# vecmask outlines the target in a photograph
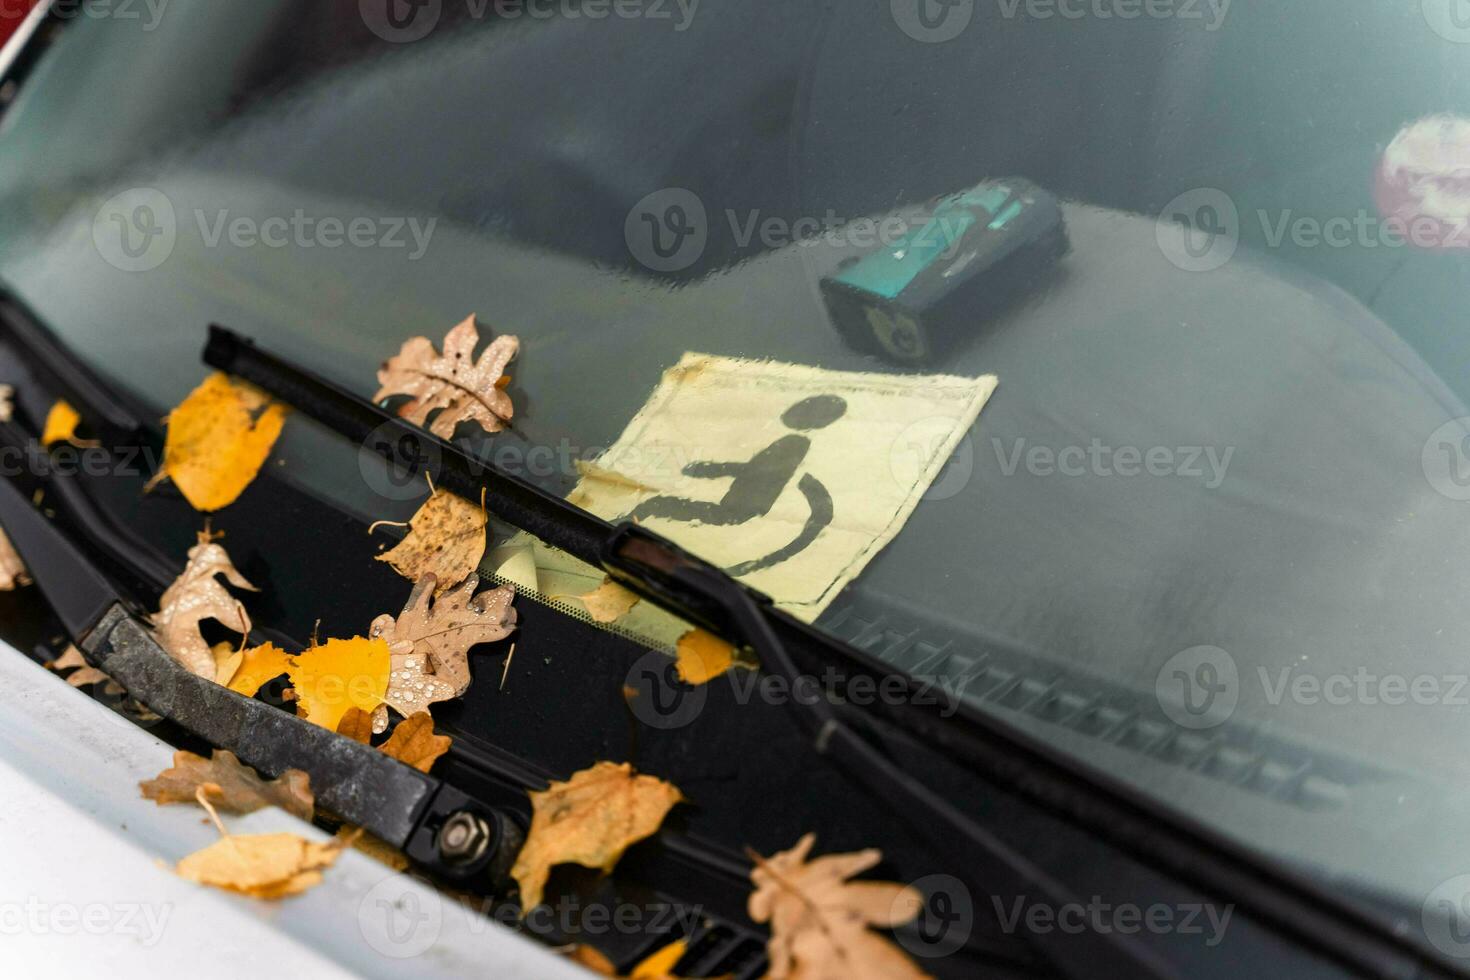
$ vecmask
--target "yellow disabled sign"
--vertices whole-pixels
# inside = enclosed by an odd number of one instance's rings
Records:
[[[895,537],[979,415],[997,385],[997,378],[840,372],[799,365],[688,353],[664,376],[646,404],[596,464],[586,467],[570,501],[609,521],[635,520],[721,567],[803,619],[812,620]]]

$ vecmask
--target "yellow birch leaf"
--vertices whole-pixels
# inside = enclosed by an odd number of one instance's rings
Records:
[[[354,706],[369,713],[382,701],[387,689],[391,659],[387,643],[381,639],[359,638],[333,640],[288,659],[288,673],[299,700],[299,713],[309,721],[336,732],[346,711]]]
[[[609,977],[617,977],[617,972],[611,961],[603,954],[593,947],[585,944],[577,944],[565,952],[569,959],[588,970],[598,975]]]
[[[734,662],[734,648],[728,643],[707,631],[696,629],[685,634],[678,640],[676,669],[679,676],[686,683],[696,686],[705,684],[730,670]]]
[[[551,599],[575,599],[583,603],[590,618],[595,622],[602,624],[611,624],[625,616],[640,602],[640,598],[634,593],[612,581],[609,576],[597,589],[584,595],[578,596],[552,596]]]
[[[58,400],[49,410],[44,424],[41,442],[46,447],[63,442],[82,447],[99,445],[94,441],[77,439],[76,430],[82,420],[78,411],[65,400]]]
[[[267,643],[244,652],[239,667],[228,684],[230,689],[247,697],[253,697],[265,683],[289,671],[288,653],[273,644]]]
[[[551,866],[570,862],[609,873],[629,846],[656,833],[670,809],[684,798],[676,787],[654,777],[635,774],[630,764],[601,763],[575,774],[567,782],[553,782],[546,791],[529,793],[534,812],[529,834],[511,873],[520,886],[522,911],[540,904]]]
[[[488,518],[483,508],[447,491],[437,489],[410,520],[410,533],[393,549],[375,558],[389,563],[400,575],[416,583],[431,574],[436,580],[434,595],[438,596],[459,585],[477,570],[487,547],[486,527]]]
[[[320,871],[334,863],[342,848],[336,844],[318,844],[291,833],[257,835],[229,835],[181,860],[176,868],[177,874],[191,881],[263,899],[274,900],[301,893],[321,881]]]
[[[439,736],[434,733],[432,717],[426,712],[419,712],[399,723],[390,737],[380,748],[383,753],[425,773],[429,772],[435,761],[447,752],[453,740],[446,736]]]
[[[258,389],[218,372],[207,377],[168,417],[163,468],[150,483],[150,487],[166,476],[172,480],[190,504],[201,512],[216,511],[234,502],[255,478],[282,431],[287,410]]]
[[[216,664],[215,683],[224,686],[228,686],[240,667],[243,660],[243,652],[234,644],[227,642],[222,642],[214,645],[211,649]]]
[[[674,968],[687,952],[687,943],[683,940],[676,940],[637,963],[629,975],[631,980],[666,980],[673,977]]]

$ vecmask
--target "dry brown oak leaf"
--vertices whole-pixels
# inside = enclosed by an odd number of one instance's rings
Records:
[[[274,805],[306,821],[313,820],[314,798],[307,773],[293,769],[287,770],[278,779],[266,781],[255,770],[241,763],[233,753],[225,750],[214,750],[211,760],[181,749],[174,753],[173,766],[152,779],[139,783],[143,796],[160,804],[196,802],[196,794],[202,786],[208,800],[221,811],[238,814],[246,814]]]
[[[375,402],[393,396],[409,396],[411,400],[397,410],[401,418],[423,427],[432,413],[438,412],[428,431],[447,440],[461,423],[473,421],[489,433],[501,432],[513,416],[513,406],[501,383],[507,367],[519,350],[518,338],[506,335],[494,339],[476,362],[473,355],[480,338],[472,315],[447,333],[442,356],[436,351],[430,339],[417,336],[405,342],[399,353],[384,364],[377,374],[381,387],[374,397]]]
[[[188,553],[188,563],[184,571],[163,594],[158,612],[152,616],[151,621],[159,641],[166,651],[194,674],[215,681],[217,672],[217,663],[209,645],[200,634],[199,625],[203,620],[212,619],[243,635],[250,632],[251,621],[242,604],[228,592],[215,576],[223,575],[231,585],[251,591],[258,591],[233,565],[226,551],[206,533],[200,533],[198,542]]]
[[[893,927],[913,920],[921,910],[922,898],[916,890],[898,883],[847,880],[881,862],[881,852],[874,849],[807,860],[816,838],[808,833],[792,849],[764,859],[754,854],[756,865],[751,875],[755,889],[747,904],[752,920],[772,925],[768,950],[771,980],[912,980],[929,976],[915,966],[899,948],[868,927]]]
[[[506,639],[516,628],[517,613],[511,604],[515,594],[514,586],[503,586],[475,595],[480,579],[473,574],[456,590],[434,600],[435,576],[427,575],[416,583],[399,617],[383,614],[370,625],[369,638],[386,638],[391,656],[391,671],[384,703],[406,718],[427,709],[431,704],[463,696],[472,682],[467,653],[474,645]],[[381,706],[373,713],[373,732],[386,731],[388,719],[386,708]]]

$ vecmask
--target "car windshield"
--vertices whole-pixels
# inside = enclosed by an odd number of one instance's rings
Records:
[[[41,53],[0,92],[0,279],[99,372],[162,414],[202,380],[205,327],[222,323],[370,398],[379,395],[378,367],[416,335],[442,349],[451,327],[478,322],[479,340],[519,338],[502,390],[515,412],[505,431],[452,430],[470,451],[610,519],[633,518],[712,559],[805,620],[1272,854],[1413,904],[1461,870],[1457,839],[1470,814],[1459,728],[1470,723],[1470,408],[1470,26],[1455,0],[863,0],[835,5],[754,0],[269,0],[212,4],[70,5],[36,41]],[[411,515],[422,489],[393,483],[329,433],[293,418],[271,469],[370,519]],[[547,598],[594,588],[601,576],[503,531],[485,568]],[[663,643],[651,615],[622,627]]]

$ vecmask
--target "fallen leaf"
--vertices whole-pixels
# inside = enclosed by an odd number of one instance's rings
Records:
[[[575,599],[583,603],[590,618],[595,622],[603,624],[610,624],[625,616],[640,602],[640,598],[634,593],[612,581],[609,576],[596,590],[581,596],[552,596],[551,599]]]
[[[196,802],[196,795],[202,786],[209,801],[226,813],[245,814],[273,805],[309,822],[314,812],[314,798],[307,773],[292,768],[274,780],[265,780],[253,769],[241,763],[232,752],[214,749],[211,760],[181,749],[175,752],[172,766],[154,778],[140,783],[143,796],[160,804]]]
[[[12,591],[18,587],[31,584],[31,578],[22,560],[7,535],[0,531],[0,591]]]
[[[73,644],[69,644],[58,658],[48,665],[51,669],[58,670],[77,668],[88,666],[87,662],[78,647]]]
[[[677,658],[676,669],[679,677],[686,683],[696,686],[703,685],[729,671],[734,663],[734,647],[708,631],[696,629],[681,636],[677,643]]]
[[[617,972],[611,961],[603,954],[591,946],[584,944],[576,944],[565,952],[569,959],[596,974],[609,977],[617,977]]]
[[[196,795],[197,801],[206,809],[221,835],[222,839],[182,859],[174,869],[180,876],[196,882],[266,900],[276,900],[302,893],[322,881],[321,871],[333,864],[348,842],[335,840],[325,844],[309,841],[295,834],[230,835],[201,789]]]
[[[429,772],[435,762],[449,750],[452,739],[446,736],[439,736],[434,733],[432,717],[426,712],[420,712],[400,722],[388,740],[380,747],[380,751],[424,773]]]
[[[415,583],[432,574],[437,581],[436,592],[442,593],[462,582],[478,568],[487,547],[486,527],[488,518],[484,509],[444,490],[436,490],[410,521],[410,533],[394,548],[376,558],[389,563],[401,575]]]
[[[631,765],[600,762],[590,768],[576,773],[567,782],[553,782],[546,791],[529,793],[534,812],[529,834],[511,873],[520,886],[522,910],[528,910],[539,904],[551,866],[570,862],[610,873],[628,847],[656,832],[670,809],[684,798],[676,787],[654,777],[635,774]]]
[[[226,551],[206,533],[201,533],[195,546],[189,550],[186,569],[162,595],[159,612],[152,617],[152,623],[160,643],[166,651],[194,674],[213,680],[217,674],[218,666],[210,648],[200,633],[199,625],[203,620],[212,619],[243,635],[250,632],[251,621],[243,606],[215,578],[220,575],[237,588],[257,591],[234,567]]]
[[[222,372],[209,375],[168,417],[163,467],[149,484],[150,488],[166,477],[172,480],[192,506],[203,512],[216,511],[234,502],[255,478],[282,431],[287,409],[253,386],[233,380]]]
[[[108,685],[106,692],[110,694],[121,693],[124,689],[119,685],[107,674],[96,668],[88,666],[77,670],[66,678],[68,685],[78,688],[102,683]]]
[[[336,729],[337,733],[345,736],[361,744],[370,744],[373,731],[371,714],[358,707],[351,707],[343,715]]]
[[[627,980],[680,980],[671,971],[687,951],[687,941],[675,940],[639,962],[627,976]],[[602,953],[593,947],[585,944],[576,944],[567,951],[567,956],[579,965],[599,975],[610,977],[620,976],[612,962]],[[728,973],[720,980],[728,980]]]
[[[675,940],[639,962],[633,969],[629,975],[630,980],[672,980],[674,968],[687,952],[687,943],[683,940]]]
[[[360,638],[331,640],[288,659],[288,674],[299,699],[299,711],[307,720],[335,732],[348,709],[355,707],[369,713],[380,704],[386,692],[390,665],[390,654],[385,640]]]
[[[14,389],[12,385],[4,384],[0,386],[0,422],[8,422],[12,420],[13,416],[13,405]]]
[[[101,444],[93,440],[82,440],[77,437],[76,430],[82,421],[80,413],[65,400],[57,400],[48,412],[43,428],[41,439],[42,445],[48,448],[57,443],[67,443],[82,448],[95,447]]]
[[[387,614],[378,617],[370,626],[369,637],[386,639],[392,656],[391,675],[384,703],[406,717],[428,708],[431,704],[462,696],[472,683],[467,654],[471,647],[504,639],[514,631],[517,615],[511,604],[515,594],[514,587],[504,586],[475,595],[480,580],[472,573],[458,589],[435,600],[436,579],[430,574],[417,582],[397,619]],[[379,733],[387,728],[386,710],[378,711],[372,729]]]
[[[110,685],[106,693],[120,693],[124,690],[107,674],[87,663],[80,651],[75,645],[68,645],[61,655],[47,666],[56,671],[71,670],[72,672],[66,679],[67,684],[78,688],[105,682]]]
[[[264,684],[289,671],[288,653],[273,644],[267,643],[244,652],[239,668],[228,685],[230,689],[247,697],[254,697]]]
[[[511,400],[498,383],[520,348],[515,336],[500,336],[490,343],[477,362],[472,355],[480,339],[473,314],[446,334],[442,357],[426,337],[415,337],[404,343],[398,355],[387,361],[377,373],[381,388],[374,396],[374,402],[393,396],[410,396],[411,400],[398,409],[399,416],[416,425],[425,426],[431,414],[438,412],[428,431],[447,440],[461,423],[473,421],[489,433],[501,432],[514,414]]]
[[[396,871],[406,870],[410,865],[409,859],[401,851],[379,838],[353,826],[344,824],[334,836],[345,846],[349,846]]]
[[[911,921],[921,911],[922,898],[916,890],[898,883],[847,880],[881,862],[882,854],[874,849],[807,860],[816,838],[809,833],[793,848],[769,858],[752,855],[757,863],[751,875],[755,890],[749,898],[748,911],[753,921],[772,925],[768,949],[771,979],[815,980],[882,980],[927,977],[893,944],[868,927],[891,927]]]
[[[222,686],[228,686],[237,672],[242,663],[244,651],[233,644],[226,642],[213,645],[211,651],[216,663],[215,682]]]
[[[541,584],[536,573],[536,551],[527,540],[513,538],[485,555],[485,567],[493,570],[492,574],[496,581],[515,586],[517,590],[534,594],[541,591]]]

